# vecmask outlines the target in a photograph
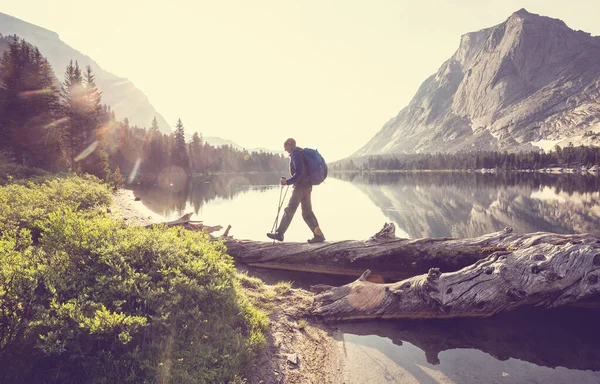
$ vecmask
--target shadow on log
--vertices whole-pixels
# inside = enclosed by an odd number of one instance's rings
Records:
[[[600,333],[597,329],[600,322],[600,311],[569,308],[565,309],[549,310],[529,309],[499,314],[491,318],[481,319],[425,320],[384,321],[341,324],[339,328],[344,333],[358,335],[375,335],[389,339],[395,344],[400,346],[405,342],[412,344],[424,351],[428,364],[440,364],[439,354],[444,351],[455,349],[476,349],[489,354],[499,360],[504,361],[513,358],[532,363],[539,366],[554,368],[559,366],[571,369],[600,371]]]
[[[377,284],[366,281],[370,271],[366,271],[358,280],[340,287],[315,287],[319,293],[315,298],[314,314],[328,320],[342,320],[388,318],[430,318],[485,317],[522,307],[535,306],[545,308],[553,308],[570,305],[584,304],[596,308],[600,307],[598,297],[600,293],[600,239],[590,235],[561,235],[550,233],[533,233],[521,235],[512,234],[505,236],[498,242],[498,246],[506,250],[499,250],[469,266],[454,272],[442,273],[439,268],[431,268],[427,273],[390,284]]]

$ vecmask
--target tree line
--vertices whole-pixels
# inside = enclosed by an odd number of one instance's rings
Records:
[[[97,87],[94,73],[89,65],[82,69],[77,61],[71,63],[66,67],[63,81],[57,79],[50,64],[37,48],[16,36],[0,36],[0,49],[6,47],[0,59],[0,162],[11,162],[21,165],[40,168],[54,172],[67,171],[90,173],[104,180],[119,179],[125,177],[150,181],[176,173],[188,177],[196,173],[229,172],[279,171],[286,170],[287,161],[283,156],[264,152],[250,152],[228,146],[214,147],[203,140],[201,135],[196,132],[188,143],[185,137],[185,128],[180,118],[177,122],[175,132],[168,134],[161,133],[155,117],[148,129],[130,124],[127,117],[118,122],[111,107],[102,103],[102,93]]]
[[[555,146],[553,151],[548,152],[540,151],[517,152],[499,151],[479,151],[452,153],[412,154],[372,156],[348,159],[339,161],[331,165],[332,170],[336,171],[395,170],[467,170],[471,169],[522,170],[530,169],[535,170],[556,167],[571,168],[600,166],[600,148],[581,146],[576,147],[571,143],[565,147]]]
[[[367,172],[354,171],[356,172],[343,172],[335,175],[339,179],[353,183],[373,185],[398,186],[410,186],[415,187],[424,186],[450,187],[464,192],[482,188],[498,189],[514,187],[522,187],[532,190],[541,190],[545,188],[551,188],[557,194],[565,192],[571,195],[575,193],[590,193],[600,191],[600,178],[592,174],[559,173],[555,174],[540,172],[500,172],[496,173],[464,172]]]

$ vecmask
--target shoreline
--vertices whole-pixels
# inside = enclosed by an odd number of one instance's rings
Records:
[[[410,169],[388,170],[332,170],[331,175],[338,173],[342,174],[351,173],[381,174],[390,173],[475,173],[488,174],[521,173],[563,175],[595,176],[599,175],[600,168],[590,168],[580,169],[576,168],[550,167],[549,168],[531,169],[508,169],[506,170],[493,168],[469,169]]]
[[[313,303],[312,293],[299,288],[291,288],[285,294],[277,295],[273,299],[260,298],[260,302],[270,301],[273,311],[265,311],[269,319],[270,326],[265,335],[267,344],[246,377],[248,384],[301,384],[308,383],[339,384],[349,381],[344,380],[344,345],[342,333],[334,327],[328,326],[310,316],[309,310]],[[144,207],[141,201],[135,201],[134,191],[122,189],[112,193],[113,198],[109,213],[114,218],[121,218],[131,225],[145,225],[162,222]],[[267,274],[271,272],[252,270],[243,265],[236,264],[237,273],[247,273],[251,271],[253,275]],[[264,284],[268,289],[272,289],[272,285]]]

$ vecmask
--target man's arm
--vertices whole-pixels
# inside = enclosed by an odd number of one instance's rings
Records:
[[[291,159],[293,163],[295,171],[291,178],[287,179],[286,182],[287,185],[291,185],[295,183],[303,174],[304,170],[302,158],[302,152],[300,151],[293,151],[291,155]]]

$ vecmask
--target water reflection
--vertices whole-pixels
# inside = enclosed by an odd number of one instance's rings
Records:
[[[370,382],[471,383],[500,383],[513,382],[548,383],[600,383],[600,334],[597,330],[600,313],[587,310],[570,308],[558,310],[538,310],[532,309],[498,315],[488,319],[396,321],[379,321],[375,324],[368,323],[342,324],[340,328],[344,335],[348,360],[346,365],[349,377],[354,377],[367,367],[372,371]]]
[[[142,204],[152,212],[146,212],[150,216],[159,216],[158,221],[174,220],[184,213],[195,212],[193,219],[201,220],[210,225],[232,225],[231,234],[238,239],[268,240],[265,235],[273,226],[277,213],[278,203],[282,190],[278,184],[280,175],[255,174],[235,177],[219,175],[191,181],[184,191],[179,192],[164,190],[158,187],[135,190],[136,196],[140,196]],[[377,232],[389,218],[355,185],[331,177],[323,184],[315,187],[312,197],[313,208],[328,240],[365,239]],[[302,218],[299,210],[285,236],[286,241],[305,241],[313,236]],[[285,196],[286,203],[291,195],[291,187]],[[408,236],[401,230],[397,230],[398,236]]]
[[[412,237],[472,237],[500,230],[510,225],[519,233],[542,231],[561,233],[589,233],[600,234],[600,178],[593,176],[514,173],[508,174],[450,173],[396,173],[392,174],[344,174],[339,177],[360,187],[387,216]]]
[[[379,230],[387,220],[395,222],[399,237],[472,237],[500,230],[509,225],[520,233],[540,231],[563,233],[592,233],[600,236],[600,178],[593,176],[513,173],[508,174],[450,173],[404,173],[378,174],[345,174],[333,175],[322,185],[315,187],[313,194],[313,206],[328,240],[366,239]],[[234,237],[259,240],[264,239],[264,233],[271,229],[277,212],[277,204],[281,190],[278,184],[279,174],[253,174],[241,176],[213,176],[189,181],[180,191],[157,187],[135,190],[136,195],[141,196],[143,204],[163,220],[172,220],[188,212],[195,212],[196,218],[210,225],[232,225]],[[298,213],[285,237],[287,241],[304,241],[310,234]]]

